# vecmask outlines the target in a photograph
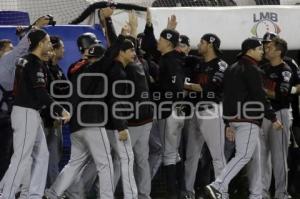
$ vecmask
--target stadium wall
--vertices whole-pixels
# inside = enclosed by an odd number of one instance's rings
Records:
[[[202,35],[209,32],[217,34],[220,38],[222,42],[221,49],[230,50],[235,50],[240,49],[241,42],[246,38],[251,37],[257,37],[262,38],[263,34],[268,31],[277,33],[288,42],[290,50],[296,50],[300,49],[300,37],[295,36],[300,34],[300,21],[298,20],[300,17],[300,7],[296,6],[244,6],[242,7],[217,7],[171,8],[151,8],[152,18],[156,37],[158,38],[161,31],[166,27],[168,17],[176,13],[178,24],[177,29],[181,34],[185,34],[189,36],[193,47],[196,47]],[[127,13],[122,11],[116,13],[113,18],[118,33],[120,30],[122,25],[128,20]],[[138,18],[139,22],[139,32],[142,32],[145,26],[145,15],[140,13]]]

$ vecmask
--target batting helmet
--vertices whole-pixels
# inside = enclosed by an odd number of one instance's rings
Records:
[[[89,48],[87,56],[90,57],[100,58],[105,54],[106,50],[106,48],[101,44],[94,44],[93,46],[92,44],[90,48]]]
[[[83,53],[85,49],[91,48],[89,47],[94,44],[101,43],[97,38],[95,34],[90,32],[86,32],[88,33],[85,33],[79,36],[77,40],[77,45],[79,49],[80,52]]]

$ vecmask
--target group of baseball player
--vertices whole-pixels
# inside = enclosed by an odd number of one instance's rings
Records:
[[[43,198],[56,199],[64,196],[81,199],[86,197],[92,187],[97,187],[98,199],[113,199],[117,184],[121,180],[124,199],[151,199],[151,181],[163,163],[168,199],[195,199],[194,187],[199,160],[203,157],[203,147],[205,143],[211,154],[215,180],[205,187],[206,196],[212,199],[229,199],[228,186],[232,179],[246,166],[249,179],[249,199],[271,198],[269,192],[273,172],[275,183],[275,199],[288,199],[288,173],[287,158],[292,118],[289,109],[293,107],[294,120],[299,116],[299,107],[292,104],[297,102],[300,91],[300,71],[295,61],[285,56],[288,49],[286,41],[273,33],[266,33],[263,39],[249,38],[244,40],[236,62],[229,66],[222,58],[220,37],[210,32],[202,36],[198,45],[198,52],[201,56],[189,55],[191,49],[189,38],[175,30],[177,23],[175,14],[169,17],[166,29],[162,30],[158,41],[155,37],[150,12],[147,12],[145,32],[137,34],[138,21],[134,12],[130,12],[128,22],[123,27],[120,34],[116,35],[112,20],[113,8],[99,9],[99,19],[104,30],[108,46],[104,46],[103,41],[99,41],[93,33],[84,33],[78,37],[77,44],[82,57],[68,68],[68,73],[66,78],[58,64],[64,53],[64,43],[58,36],[50,36],[42,29],[34,27],[26,33],[21,41],[29,53],[16,56],[17,65],[6,73],[13,77],[14,104],[11,115],[11,123],[13,130],[13,154],[8,168],[0,184],[0,199],[14,199],[19,191],[19,198],[39,199]],[[69,161],[60,172],[58,168],[61,152],[62,123],[70,123],[71,152]],[[177,165],[181,163],[185,166],[179,171]],[[180,184],[178,176],[183,177]]]

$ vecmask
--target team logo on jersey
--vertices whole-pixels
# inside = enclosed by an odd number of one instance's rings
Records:
[[[36,74],[38,78],[44,78],[45,76],[43,72],[37,72]]]
[[[283,71],[282,73],[283,79],[285,82],[289,82],[292,74],[290,73],[292,72],[287,71]]]
[[[43,78],[38,78],[37,81],[37,83],[40,83],[45,84],[45,79]]]
[[[26,67],[24,66],[29,62],[24,58],[19,58],[16,64],[18,66]]]
[[[267,32],[273,32],[277,34],[278,34],[282,31],[281,30],[277,23],[278,23],[278,14],[274,12],[262,12],[258,13],[254,13],[253,16],[253,22],[255,23],[252,28],[251,31],[252,35],[259,38],[263,38],[263,35]]]
[[[227,67],[227,63],[223,62],[225,61],[221,61],[217,64],[219,65],[219,71],[224,72],[225,71]]]

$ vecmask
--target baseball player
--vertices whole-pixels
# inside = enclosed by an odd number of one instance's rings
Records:
[[[2,196],[3,199],[10,199],[15,198],[16,191],[19,187],[26,170],[26,168],[31,167],[33,171],[31,179],[31,185],[36,191],[37,198],[41,198],[44,190],[46,181],[49,155],[46,141],[42,125],[42,121],[40,116],[39,111],[44,106],[49,107],[54,101],[49,95],[46,88],[47,82],[47,73],[42,59],[48,52],[51,46],[49,34],[42,30],[33,30],[28,36],[30,44],[29,49],[31,53],[19,59],[16,72],[14,89],[15,97],[15,101],[11,117],[12,119],[12,127],[14,131],[14,138],[13,142],[14,146],[14,153],[11,159],[11,164],[1,182]],[[53,113],[67,122],[70,118],[70,114],[60,106],[56,104],[53,107]],[[29,164],[31,157],[33,158],[34,165]],[[39,182],[35,181],[34,179],[39,179]]]
[[[99,183],[97,183],[97,171],[96,166],[92,158],[89,158],[89,159],[86,164],[80,171],[74,183],[65,191],[65,195],[69,198],[75,199],[77,198],[79,199],[88,197],[88,195],[92,187],[95,183],[96,181],[96,187],[95,185],[96,190],[99,190]],[[84,52],[85,55],[84,55],[87,62],[87,67],[97,62],[101,59],[103,58],[103,46],[98,44],[92,44],[89,49],[89,50]],[[99,193],[98,191],[97,193],[97,197],[100,198]],[[103,69],[105,68],[103,64],[102,65]]]
[[[111,15],[113,11],[110,7],[106,9],[102,9],[101,11],[101,15],[105,21],[106,32],[107,32],[109,41],[114,44],[111,48],[109,48],[105,57],[106,60],[108,61],[107,64],[109,67],[112,63],[114,58],[110,56],[115,56],[115,53],[120,50],[119,49],[120,42],[125,38],[123,36],[119,41],[117,38],[113,38],[116,40],[109,40],[112,39],[108,36],[115,36],[112,30],[111,30],[113,27],[112,22],[109,16]],[[80,179],[77,179],[76,184],[77,185],[72,186],[72,187],[71,191],[69,188],[67,195],[72,197],[81,198],[83,197],[84,193],[79,193],[79,197],[77,193],[75,196],[76,189],[75,191],[76,186],[77,188],[81,188],[84,186],[86,191],[90,190],[90,188],[93,183],[95,179],[94,172],[95,174],[95,166],[93,162],[89,161],[86,167],[80,172],[83,176],[84,174],[84,178]],[[112,145],[112,148],[116,154],[118,150],[114,134],[110,129],[113,128],[110,124],[107,126],[108,130],[108,135]],[[114,160],[115,179],[115,183],[116,185],[121,175],[119,158],[115,156],[116,160],[115,162]],[[88,52],[92,54],[87,54],[85,59],[89,62],[93,62],[93,60],[97,59],[97,48],[95,48],[95,52],[90,51]],[[123,164],[121,169],[125,170],[129,170],[127,169],[126,168],[127,164]],[[127,186],[126,189],[128,189],[128,183],[124,186]],[[110,66],[107,70],[108,73],[110,69]],[[96,187],[100,186],[97,182]],[[72,195],[69,194],[70,190],[72,194]],[[106,72],[106,68],[102,68],[105,70]],[[123,169],[124,166],[125,168],[126,169]]]
[[[102,184],[99,188],[100,197],[104,199],[109,199],[113,198],[114,187],[113,178],[113,167],[110,152],[110,144],[104,126],[107,120],[106,113],[106,106],[104,104],[104,96],[99,96],[95,99],[92,95],[100,95],[104,93],[107,85],[105,82],[104,73],[106,59],[103,59],[105,52],[105,48],[100,44],[98,44],[101,50],[102,55],[100,60],[89,64],[83,64],[79,62],[69,70],[68,76],[73,85],[75,91],[71,96],[70,101],[74,107],[74,114],[70,121],[71,133],[71,156],[69,161],[50,188],[45,193],[46,197],[52,199],[60,197],[64,192],[72,183],[79,172],[87,163],[91,156],[96,168],[99,180]],[[96,52],[95,46],[89,49],[86,48],[82,49],[87,57],[89,53]],[[92,74],[97,76],[89,76]]]
[[[110,115],[107,126],[109,139],[113,149],[115,155],[114,160],[116,177],[115,180],[116,185],[118,181],[119,172],[122,176],[122,181],[124,197],[126,199],[138,199],[138,193],[133,171],[134,157],[130,135],[128,129],[128,124],[127,120],[128,116],[126,113],[119,111],[121,109],[128,108],[128,97],[132,91],[132,86],[128,85],[128,77],[125,70],[129,63],[134,62],[135,54],[134,44],[129,40],[125,39],[123,35],[119,35],[118,40],[114,45],[117,46],[117,52],[116,56],[112,65],[108,71],[109,88],[108,97],[109,115]],[[121,81],[119,80],[123,81],[117,85],[117,81]],[[121,171],[119,170],[121,167]]]
[[[0,127],[1,128],[0,155],[0,177],[1,179],[8,167],[11,156],[12,150],[11,151],[12,145],[12,133],[10,117],[11,109],[12,109],[13,97],[12,93],[15,74],[16,62],[20,57],[25,56],[28,52],[29,45],[28,38],[28,34],[26,34],[20,41],[17,45],[12,48],[10,47],[6,48],[6,50],[11,49],[10,51],[7,51],[1,56],[0,61],[0,113],[1,121],[0,123],[4,122],[4,125]],[[42,28],[43,26],[48,24],[49,20],[44,17],[40,17],[33,25],[38,28]],[[1,103],[4,97],[6,103]]]
[[[176,48],[176,51],[180,52],[184,60],[184,62],[183,71],[186,79],[190,77],[191,73],[191,69],[193,65],[194,66],[193,62],[197,62],[198,60],[198,56],[190,55],[189,54],[191,50],[190,41],[189,37],[185,35],[180,35],[179,40],[179,42]],[[187,141],[188,129],[188,119],[184,119],[184,125],[183,125],[180,139],[178,141],[178,147],[180,159],[181,161],[176,164],[177,173],[179,173],[179,175],[177,175],[177,179],[178,187],[182,188],[183,187],[184,179],[184,175],[180,175],[184,173],[184,161],[186,158],[185,159]],[[188,106],[183,106],[185,115],[189,115],[190,113],[190,109],[192,109]],[[183,91],[186,93],[187,95],[187,91]],[[186,99],[183,100],[186,101]],[[179,193],[182,194],[182,192]]]
[[[97,172],[96,167],[92,158],[90,156],[89,161],[89,162],[86,167],[82,168],[74,182],[65,192],[65,195],[70,198],[78,199],[86,197],[85,194],[87,191],[87,185],[96,180]],[[90,32],[86,32],[81,35],[77,38],[77,46],[82,56],[79,60],[72,64],[71,65],[68,70],[70,75],[72,71],[82,67],[86,67],[91,64],[89,60],[95,59],[96,53],[98,57],[103,57],[103,53],[100,49],[100,53],[94,52],[95,53],[92,57],[91,55],[90,57],[89,50],[92,46],[97,44],[100,42],[97,38],[95,34]],[[104,67],[103,64],[102,67]],[[97,49],[99,48],[94,48]],[[92,178],[90,177],[93,176]]]
[[[125,38],[131,41],[135,46],[136,56],[133,63],[129,63],[126,69],[127,78],[134,83],[135,87],[133,96],[128,99],[134,106],[133,115],[128,121],[128,128],[129,132],[134,155],[134,171],[136,183],[138,191],[138,199],[150,199],[151,187],[151,180],[149,163],[148,159],[149,155],[149,139],[150,131],[152,127],[153,113],[153,108],[150,101],[149,90],[149,85],[151,82],[151,77],[149,73],[149,67],[146,61],[142,57],[142,53],[139,45],[138,45],[134,30],[138,29],[137,28],[137,19],[135,13],[129,13],[129,26],[127,30],[123,28],[123,35],[126,30],[127,32]],[[113,35],[107,35],[108,39],[113,38]],[[114,34],[109,31],[106,32],[109,34]],[[109,42],[113,44],[115,42],[111,41]],[[146,94],[149,97],[145,97]],[[118,164],[114,165],[118,167]],[[115,175],[119,175],[116,172]]]
[[[275,130],[269,127],[272,125],[266,120],[263,121],[261,137],[261,141],[262,145],[261,150],[261,156],[262,172],[265,180],[263,180],[263,188],[265,196],[268,196],[268,191],[270,184],[265,183],[270,183],[271,175],[271,171],[267,168],[273,168],[275,180],[275,198],[282,199],[288,199],[287,187],[288,183],[287,178],[288,173],[287,162],[287,157],[290,134],[289,127],[290,129],[290,118],[289,113],[290,101],[289,96],[291,88],[292,71],[288,65],[283,60],[284,57],[287,51],[287,43],[282,39],[275,37],[268,44],[265,50],[265,58],[271,62],[261,67],[265,71],[264,80],[264,87],[273,108],[276,112],[277,117],[283,125],[283,128],[279,130]],[[271,157],[271,166],[269,161],[269,157]]]
[[[145,155],[142,150],[147,151],[147,146],[140,146],[144,149],[138,149],[137,142],[141,141],[145,145],[147,142],[147,131],[145,137],[140,137],[140,134],[145,135],[141,131],[151,128],[148,124],[147,117],[145,125],[138,129],[130,129],[134,131],[129,133],[129,125],[128,121],[132,117],[124,113],[119,112],[118,109],[128,107],[128,103],[134,104],[131,98],[132,97],[137,94],[132,86],[135,84],[130,81],[128,74],[132,74],[131,79],[133,78],[134,68],[127,69],[129,66],[134,63],[136,57],[135,46],[135,39],[130,36],[133,32],[132,32],[137,26],[137,20],[133,13],[129,13],[129,23],[122,28],[121,33],[118,37],[115,33],[111,17],[114,9],[107,8],[100,12],[106,28],[107,38],[111,45],[110,47],[113,57],[111,66],[108,70],[109,87],[108,100],[108,105],[110,108],[110,118],[107,127],[110,141],[114,155],[115,186],[118,182],[121,175],[122,177],[122,181],[124,198],[137,198],[139,197],[146,198],[150,197],[151,180],[149,184],[149,169],[147,173],[147,166],[150,167],[145,162],[145,157],[141,157],[141,153]],[[134,163],[134,154],[138,154],[139,167],[142,166],[145,168],[136,168],[141,173],[135,177],[139,177],[139,191],[137,188],[133,167]],[[133,26],[132,20],[135,20],[135,26]],[[119,86],[113,87],[111,87],[115,84]],[[117,81],[122,81],[118,84]],[[144,178],[142,180],[140,175]]]
[[[135,167],[134,172],[138,190],[138,199],[150,199],[151,187],[151,182],[150,169],[148,160],[149,154],[149,139],[150,131],[152,127],[153,113],[153,107],[149,103],[149,99],[142,97],[147,93],[149,93],[149,73],[148,66],[145,60],[136,58],[134,63],[129,64],[126,70],[129,80],[133,81],[135,85],[135,95],[129,100],[135,105],[139,104],[148,103],[143,105],[135,107],[133,119],[128,120],[128,128],[130,136],[134,154],[135,160]]]
[[[257,65],[257,62],[261,60],[263,55],[263,50],[261,42],[254,38],[248,38],[242,44],[242,51],[239,57],[239,60],[231,66],[225,71],[224,78],[223,116],[226,127],[226,137],[230,140],[235,140],[235,147],[236,151],[235,155],[228,163],[221,172],[211,184],[206,186],[208,196],[212,199],[219,199],[228,198],[228,185],[232,179],[250,160],[259,143],[259,130],[263,117],[270,119],[273,123],[273,128],[278,129],[282,127],[281,123],[277,119],[275,114],[267,100],[262,84],[261,74]],[[258,166],[257,170],[258,178],[260,174],[260,169]],[[256,197],[261,198],[261,193]],[[256,198],[252,197],[250,194],[250,198]]]
[[[149,65],[153,69],[157,70],[152,70],[152,78],[152,84],[150,84],[150,88],[151,96],[157,92],[157,85],[159,74],[159,67],[158,62],[159,64],[160,53],[157,49],[157,42],[154,33],[151,16],[149,9],[147,11],[147,18],[146,16],[147,21],[144,32],[140,34],[141,38],[140,43],[142,48],[145,53],[144,57],[147,61]],[[152,125],[152,128],[150,133],[149,142],[149,162],[150,168],[151,176],[152,180],[159,169],[161,165],[162,161],[163,154],[161,138],[159,130],[157,118],[154,118]]]
[[[44,123],[45,131],[47,136],[47,140],[49,152],[48,180],[47,184],[50,185],[52,184],[59,173],[59,164],[62,154],[62,125],[60,121],[51,119],[48,114],[44,114]],[[59,37],[55,36],[50,36],[51,43],[53,47],[53,51],[48,62],[49,75],[49,79],[53,82],[56,80],[67,80],[62,70],[58,64],[59,61],[63,58],[64,54],[64,43]],[[54,85],[52,94],[58,95],[62,95],[67,94],[70,88],[68,84],[58,83]],[[52,91],[50,87],[49,93]]]
[[[48,169],[47,182],[48,186],[52,184],[59,173],[59,163],[61,155],[62,141],[62,125],[60,120],[56,120],[51,117],[50,111],[50,107],[46,108],[41,111],[41,116],[43,120],[43,125],[46,136],[49,153],[49,164]],[[68,93],[70,88],[68,84],[55,84],[52,94],[50,87],[52,83],[56,80],[66,80],[65,76],[64,76],[62,71],[57,64],[59,60],[63,57],[64,50],[64,46],[62,41],[56,36],[51,36],[50,39],[52,47],[48,54],[44,55],[46,60],[45,64],[47,68],[47,76],[48,78],[47,89],[51,96],[55,94],[56,95],[60,95]],[[25,176],[22,182],[21,191],[19,199],[34,198],[35,192],[30,184],[31,173],[29,169],[25,174],[29,176]]]
[[[159,63],[159,68],[160,66],[158,85],[161,96],[160,103],[160,107],[158,107],[158,127],[160,134],[160,138],[162,145],[162,161],[166,169],[167,187],[168,194],[170,199],[177,198],[177,187],[176,183],[177,179],[176,168],[176,164],[180,159],[178,152],[178,146],[180,142],[181,132],[184,125],[184,121],[183,117],[184,115],[181,105],[175,107],[171,104],[183,98],[177,98],[177,94],[183,91],[184,78],[183,67],[184,61],[182,56],[178,52],[174,50],[179,41],[179,34],[177,31],[170,29],[166,29],[161,32],[159,40],[157,44],[157,48],[161,53],[161,57]],[[165,93],[169,93],[172,94],[172,98],[165,97]]]
[[[200,43],[198,45],[198,52],[203,56],[204,60],[199,62],[193,69],[192,72],[191,83],[195,84],[188,84],[184,87],[192,92],[198,92],[195,98],[190,97],[190,101],[194,103],[193,116],[189,122],[189,126],[185,165],[185,188],[187,193],[187,197],[194,198],[194,184],[199,160],[204,142],[206,142],[212,156],[213,165],[214,167],[215,177],[219,175],[226,164],[226,161],[224,155],[224,125],[221,114],[221,98],[223,83],[224,73],[227,67],[227,63],[219,58],[220,53],[219,49],[220,45],[220,40],[218,36],[211,33],[209,33],[202,36]],[[197,105],[198,102],[202,102],[200,106]]]
[[[293,121],[291,130],[296,139],[300,131],[299,132],[300,117],[299,104],[299,100],[298,96],[300,92],[299,86],[300,84],[300,71],[298,66],[294,59],[286,56],[283,59],[286,64],[290,67],[292,71],[291,84],[292,88],[291,89],[291,93],[290,97],[291,99],[292,117]],[[269,189],[271,184],[272,170],[271,163],[271,159],[269,155],[267,162],[268,160],[268,164],[265,165],[264,172],[267,174],[262,176],[262,180],[264,185],[263,190],[263,196],[266,198],[270,197],[269,196]],[[268,46],[272,39],[276,37],[280,37],[275,33],[271,32],[267,32],[263,37],[264,50],[265,48],[266,50]],[[266,58],[262,61],[261,65],[267,64],[269,62]]]
[[[181,160],[178,152],[178,148],[180,141],[182,129],[184,125],[184,117],[183,106],[175,102],[183,101],[183,96],[184,74],[183,70],[184,62],[184,57],[181,52],[175,50],[179,42],[179,33],[175,30],[177,22],[174,14],[168,21],[168,28],[163,30],[157,43],[153,31],[150,12],[148,10],[147,17],[147,24],[144,32],[145,36],[143,42],[148,51],[154,59],[159,60],[159,72],[157,86],[157,90],[160,95],[156,100],[158,105],[157,125],[154,125],[158,132],[157,132],[160,144],[155,143],[155,146],[161,147],[157,154],[151,155],[149,159],[152,173],[154,177],[161,159],[165,168],[166,172],[167,190],[169,198],[177,198],[178,193],[177,184],[177,177],[176,164]],[[150,137],[153,136],[153,128]],[[157,142],[157,138],[149,140],[154,140]],[[159,161],[158,163],[152,160]],[[162,157],[157,158],[158,155]]]
[[[291,130],[296,138],[297,138],[298,132],[300,132],[298,127],[299,121],[300,116],[298,115],[300,114],[299,107],[299,100],[298,95],[300,92],[299,85],[300,75],[299,68],[297,64],[294,59],[290,58],[291,57],[284,56],[283,61],[290,67],[292,71],[291,90],[291,100],[292,116],[293,122]],[[264,173],[267,174],[262,176],[262,181],[264,186],[263,189],[263,197],[268,198],[269,198],[269,190],[271,183],[272,172],[271,157],[269,156],[267,162],[268,160],[268,164],[265,164]],[[266,32],[263,37],[263,41],[264,49],[265,50],[270,42],[271,42],[273,38],[278,37],[280,36],[273,32]],[[265,57],[260,64],[262,66],[269,63],[269,62]],[[261,149],[265,150],[264,148]],[[261,146],[264,147],[264,145]]]

